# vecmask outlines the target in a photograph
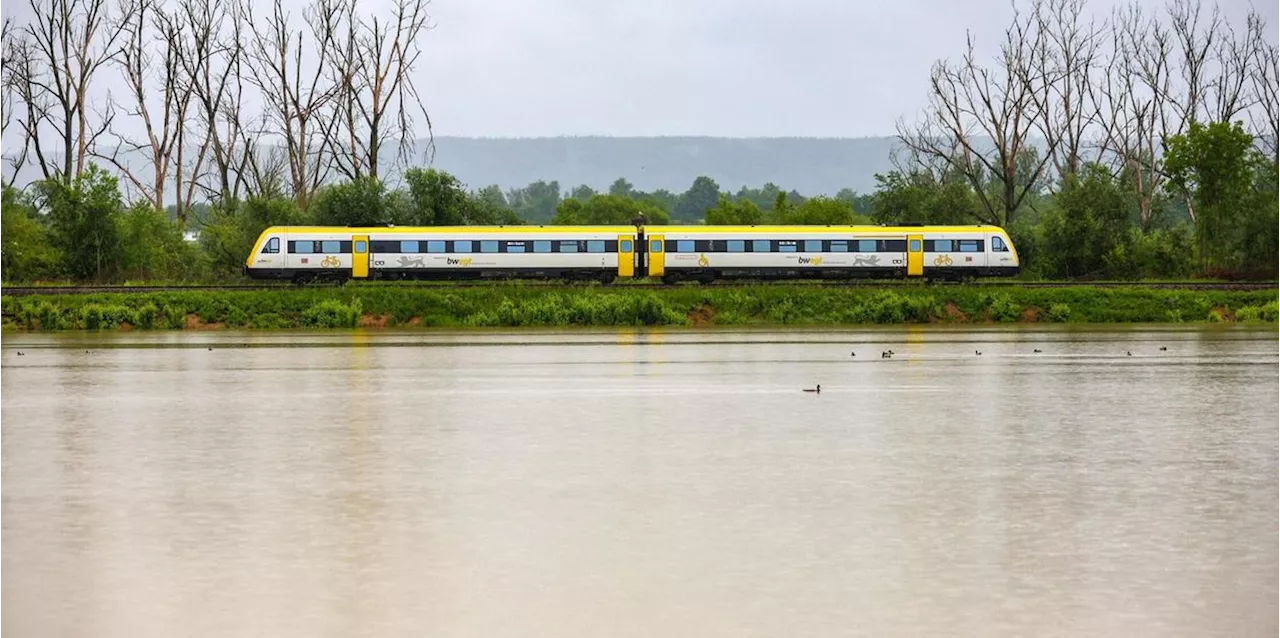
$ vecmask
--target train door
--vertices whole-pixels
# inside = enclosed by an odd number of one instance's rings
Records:
[[[634,235],[618,235],[618,277],[623,278],[629,278],[634,276],[635,268]]]
[[[369,275],[369,240],[367,235],[361,235],[352,237],[352,278],[367,278]]]
[[[923,252],[923,239],[922,235],[915,234],[907,236],[907,276],[922,276],[924,263]]]
[[[665,271],[665,260],[664,239],[664,235],[647,235],[648,247],[648,275],[651,277],[660,277],[664,275]]]

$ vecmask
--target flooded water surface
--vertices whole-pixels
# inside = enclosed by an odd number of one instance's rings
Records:
[[[1277,634],[1277,339],[1276,330],[891,330],[850,332],[331,333],[235,334],[5,335],[2,348],[3,632],[5,636],[979,636],[1261,636]]]

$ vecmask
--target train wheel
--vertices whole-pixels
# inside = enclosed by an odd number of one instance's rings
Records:
[[[599,275],[598,278],[599,283],[603,285],[609,285],[613,283],[616,278],[616,274],[612,272],[606,272]]]

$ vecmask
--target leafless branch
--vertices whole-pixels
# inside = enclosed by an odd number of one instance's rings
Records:
[[[56,174],[69,177],[83,172],[94,140],[104,129],[89,122],[88,92],[98,71],[120,53],[118,43],[136,5],[119,3],[120,12],[113,16],[108,9],[107,0],[29,0],[33,18],[23,28],[32,45],[30,63],[22,79],[28,85],[31,101],[41,112],[32,138],[45,178]],[[45,160],[39,137],[40,121],[49,126],[61,144],[61,167],[55,167]]]
[[[1021,205],[1042,180],[1044,169],[1058,149],[1060,136],[1058,128],[1043,126],[1054,84],[1061,76],[1046,59],[1049,37],[1036,13],[1025,15],[1015,11],[1014,21],[1007,30],[995,68],[988,68],[977,60],[972,36],[968,41],[967,53],[959,64],[936,63],[931,78],[930,100],[922,121],[913,126],[899,126],[899,140],[918,156],[946,161],[951,171],[966,178],[984,208],[984,221],[1010,225]],[[1033,131],[1042,134],[1046,152],[1038,158],[1032,137]]]

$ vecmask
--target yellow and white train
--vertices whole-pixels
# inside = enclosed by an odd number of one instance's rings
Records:
[[[245,264],[245,273],[256,279],[283,279],[303,283],[315,280],[396,279],[557,278],[610,282],[618,278],[654,277],[670,283],[683,280],[709,282],[720,279],[756,278],[921,278],[947,280],[1018,275],[1020,266],[1016,250],[1003,228],[989,226],[634,226],[389,227],[272,227],[262,232]]]

